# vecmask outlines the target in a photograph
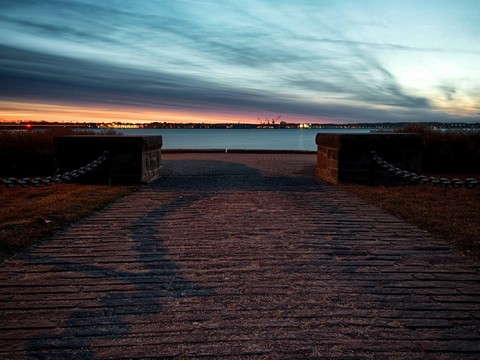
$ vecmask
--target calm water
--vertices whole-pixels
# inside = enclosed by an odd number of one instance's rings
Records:
[[[367,129],[355,130],[344,130],[304,129],[118,129],[117,131],[125,135],[161,135],[163,140],[163,149],[244,149],[267,150],[297,150],[316,151],[316,147],[315,138],[317,133],[367,133],[371,131]]]

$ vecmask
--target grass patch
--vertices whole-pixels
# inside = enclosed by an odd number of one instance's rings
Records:
[[[365,185],[349,184],[342,184],[340,187],[404,220],[430,232],[435,237],[450,243],[469,255],[480,260],[480,209],[480,188],[473,189],[431,186],[430,185],[384,186],[369,187]]]
[[[85,185],[60,183],[48,186],[9,189],[5,187],[0,187],[0,202],[2,206],[0,210],[0,261],[9,257],[52,235],[57,231],[64,228],[81,219],[103,208],[108,204],[119,198],[126,196],[133,191],[134,186],[117,186],[113,187],[98,185]]]

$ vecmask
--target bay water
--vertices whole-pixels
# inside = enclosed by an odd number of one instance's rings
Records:
[[[285,150],[308,151],[316,151],[317,147],[315,141],[317,133],[350,133],[354,134],[363,133],[369,133],[371,129],[114,129],[118,132],[124,135],[161,135],[163,142],[162,149],[210,149],[231,150],[235,149],[248,150]]]

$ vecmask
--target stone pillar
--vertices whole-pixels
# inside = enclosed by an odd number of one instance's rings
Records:
[[[421,172],[423,144],[423,136],[419,134],[381,133],[359,134],[332,134],[318,133],[316,137],[317,150],[317,176],[331,183],[351,182],[365,184],[369,182],[370,162],[370,151],[376,151],[381,158],[405,170],[417,172]],[[377,178],[387,175],[378,168],[376,172]]]
[[[79,168],[101,156],[104,151],[108,151],[108,160],[93,171],[78,178],[77,182],[112,184],[148,183],[160,177],[162,136],[111,136],[89,135],[79,135],[77,136],[64,136],[55,138],[54,142],[56,157],[56,165],[61,173]]]

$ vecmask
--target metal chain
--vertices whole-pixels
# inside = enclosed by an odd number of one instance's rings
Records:
[[[445,187],[450,185],[457,188],[463,186],[470,188],[474,188],[478,185],[480,185],[480,181],[474,178],[468,178],[463,180],[458,178],[450,179],[443,177],[440,178],[432,176],[428,177],[424,175],[420,175],[416,173],[407,171],[393,165],[389,163],[381,158],[373,151],[371,154],[371,159],[378,165],[390,173],[401,177],[413,183],[427,184],[427,183],[433,186],[438,185]]]
[[[56,183],[64,182],[88,173],[92,171],[96,168],[101,164],[107,160],[108,156],[108,151],[105,151],[100,157],[93,161],[77,169],[53,176],[41,177],[27,178],[29,177],[17,178],[13,177],[5,178],[0,178],[0,185],[4,185],[9,188],[15,188],[16,186],[27,187],[31,185],[38,187],[42,185],[50,185]]]

